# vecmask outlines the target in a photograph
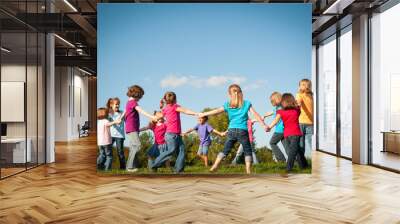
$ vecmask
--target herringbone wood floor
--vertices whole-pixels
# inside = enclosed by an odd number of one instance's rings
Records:
[[[0,223],[179,223],[323,223],[400,223],[400,175],[381,170],[373,167],[353,165],[349,161],[316,152],[313,157],[313,175],[292,175],[287,178],[273,175],[253,177],[249,176],[224,178],[206,177],[166,177],[98,176],[95,169],[96,146],[94,138],[87,138],[80,141],[57,145],[56,163],[34,169],[22,174],[0,181]]]

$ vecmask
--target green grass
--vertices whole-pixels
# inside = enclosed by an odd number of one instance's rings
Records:
[[[188,175],[198,175],[196,174],[202,175],[206,174],[211,175],[230,175],[245,174],[245,168],[244,164],[240,164],[235,166],[230,165],[229,163],[232,159],[228,158],[222,162],[219,168],[216,172],[209,172],[210,165],[208,168],[205,167],[200,159],[195,159],[190,163],[185,165],[185,170],[183,174]],[[140,168],[138,172],[132,173],[119,169],[119,162],[117,154],[115,149],[113,149],[113,159],[112,170],[106,171],[98,170],[98,172],[102,174],[113,175],[156,175],[163,174],[170,175],[175,174],[173,168],[174,163],[171,161],[171,168],[167,168],[163,167],[158,169],[157,172],[147,170],[147,159],[144,151],[140,151],[137,155],[142,164],[144,168]],[[278,174],[285,173],[286,169],[286,163],[276,162],[273,161],[271,152],[269,150],[265,150],[258,153],[257,158],[262,162],[258,164],[252,166],[252,174]],[[311,174],[311,160],[308,160],[309,168],[301,170],[298,166],[296,161],[295,166],[291,173]],[[125,155],[127,159],[128,154],[128,150],[125,150]],[[209,162],[212,164],[212,157]]]
[[[216,174],[220,175],[221,174],[227,175],[232,174],[245,174],[245,166],[240,164],[235,166],[227,165],[221,165],[219,169],[215,172],[212,173],[208,171],[210,167],[207,168],[202,165],[192,165],[185,166],[185,170],[183,174],[208,174],[212,175]],[[285,173],[286,167],[286,163],[280,163],[270,162],[268,163],[263,163],[257,164],[252,166],[252,174],[276,174]],[[163,168],[158,168],[157,172],[150,171],[146,168],[140,168],[138,172],[130,173],[124,170],[114,169],[110,171],[99,171],[100,173],[109,174],[116,174],[121,175],[125,174],[130,175],[141,175],[146,174],[150,175],[155,174],[174,174],[173,169],[169,168]],[[311,174],[311,167],[301,170],[296,164],[291,173],[296,173]],[[311,164],[311,161],[308,162]]]

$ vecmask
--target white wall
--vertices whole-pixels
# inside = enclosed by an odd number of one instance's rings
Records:
[[[88,77],[74,67],[56,67],[55,94],[55,141],[70,141],[78,138],[78,125],[83,125],[84,122],[88,120]]]
[[[25,65],[12,64],[14,65],[8,64],[10,65],[2,65],[1,68],[1,80],[4,81],[18,81],[25,82],[26,69]],[[8,122],[7,125],[7,137],[25,137],[25,122]],[[1,110],[5,110],[7,108],[1,108]]]
[[[7,125],[7,138],[25,138],[25,134],[29,140],[30,147],[32,152],[32,162],[44,163],[45,143],[44,135],[45,133],[44,128],[45,124],[44,115],[44,83],[42,69],[39,65],[37,72],[37,67],[23,64],[3,64],[1,67],[1,80],[5,82],[24,82],[26,85],[26,108],[25,105],[21,108],[23,114],[26,110],[27,119],[26,121],[18,122],[5,122]],[[1,110],[11,110],[7,107],[2,107]],[[12,113],[12,111],[8,111],[8,113]],[[39,161],[35,161],[38,157]],[[7,97],[6,95],[1,97]]]

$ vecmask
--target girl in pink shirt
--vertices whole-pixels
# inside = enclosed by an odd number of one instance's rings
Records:
[[[165,139],[165,135],[167,128],[167,127],[164,121],[164,118],[160,117],[156,122],[154,121],[150,122],[148,126],[140,129],[141,133],[143,131],[150,130],[153,132],[154,138],[154,142],[153,146],[149,149],[147,153],[148,157],[148,167],[150,171],[154,160],[154,159],[158,157],[161,153],[165,153],[167,150],[167,145]],[[156,116],[162,116],[162,115],[161,111],[155,111],[154,114]],[[167,160],[165,165],[169,166],[169,160]]]
[[[199,114],[188,109],[184,108],[177,104],[177,100],[175,92],[166,92],[160,103],[160,109],[162,109],[162,115],[166,120],[166,131],[165,138],[167,146],[167,152],[159,155],[155,160],[151,168],[156,168],[161,166],[165,161],[169,159],[174,152],[178,154],[175,164],[175,172],[179,173],[184,171],[185,161],[185,147],[181,135],[181,127],[180,112],[189,115],[197,115]]]

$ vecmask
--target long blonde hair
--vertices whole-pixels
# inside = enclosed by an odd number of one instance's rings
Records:
[[[277,92],[273,92],[270,97],[271,101],[273,101],[275,103],[279,102],[278,105],[279,105],[282,99],[282,97],[281,93]]]
[[[228,92],[231,98],[229,104],[231,109],[232,108],[241,108],[243,105],[243,94],[240,86],[236,84],[229,85]]]
[[[304,93],[310,96],[313,96],[312,88],[312,84],[310,80],[308,79],[302,79],[299,83],[299,93]],[[302,84],[304,83],[306,87],[305,89],[301,89],[301,84]]]

